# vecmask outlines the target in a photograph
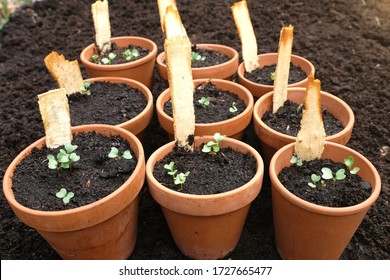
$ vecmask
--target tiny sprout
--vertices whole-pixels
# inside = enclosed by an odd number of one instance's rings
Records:
[[[290,163],[295,164],[298,166],[302,166],[303,162],[301,161],[303,160],[295,156],[292,156],[291,160],[290,158]]]
[[[316,187],[316,183],[317,183],[321,180],[321,176],[315,175],[317,174],[312,174],[311,177],[311,182],[307,184],[311,187],[314,188]]]
[[[203,97],[197,101],[201,104],[202,104],[202,105],[204,108],[210,104],[210,97]]]
[[[226,137],[226,135],[222,135],[219,133],[215,133],[214,136],[214,138],[216,142],[212,141],[210,141],[206,144],[203,145],[202,152],[206,153],[210,153],[211,155],[215,156],[220,149],[219,142],[222,140]]]
[[[229,109],[230,112],[233,113],[237,112],[238,108],[237,110],[236,103],[234,102],[232,102],[232,104],[230,108]]]
[[[201,56],[201,55],[195,52],[191,52],[191,60],[192,62],[197,61],[203,61],[207,58],[205,56]]]
[[[345,171],[344,169],[340,169],[336,172],[335,177],[334,177],[332,172],[330,168],[325,167],[321,169],[322,173],[322,177],[323,179],[328,180],[332,179],[333,181],[333,186],[334,186],[337,180],[342,180],[346,178]]]
[[[300,104],[297,108],[297,114],[300,114],[301,113],[303,108],[303,104]]]
[[[179,183],[181,187],[180,187],[179,191],[183,189],[184,184],[186,180],[186,179],[190,173],[189,171],[185,173],[181,173],[177,174],[177,170],[175,169],[174,168],[174,163],[173,161],[168,164],[166,164],[164,165],[164,169],[168,170],[167,174],[172,176],[173,180],[175,185],[179,185]]]
[[[97,54],[93,54],[95,55],[92,55],[92,60],[96,63],[97,63],[99,56]]]
[[[108,157],[112,158],[116,158],[121,159],[121,158],[128,159],[128,160],[132,159],[132,156],[129,150],[124,151],[121,157],[119,151],[116,147],[111,147],[111,150],[109,154],[108,153]]]
[[[56,193],[56,197],[60,198],[62,199],[64,204],[68,204],[70,201],[70,199],[74,197],[74,193],[72,192],[68,192],[65,188],[61,188],[59,192]]]
[[[91,93],[89,88],[91,84],[90,82],[86,81],[84,81],[84,87],[80,89],[81,94],[86,95],[90,95]]]
[[[136,58],[140,56],[140,55],[139,51],[137,49],[133,48],[132,50],[127,49],[123,54],[127,62],[128,61],[132,61],[138,59]]]
[[[273,72],[270,74],[270,78],[273,82],[275,80],[276,76],[276,72]]]
[[[79,160],[80,158],[74,151],[76,150],[78,146],[76,145],[71,145],[71,143],[68,143],[64,145],[64,149],[60,149],[60,151],[55,158],[54,155],[49,154],[47,157],[48,161],[48,167],[51,169],[66,169],[70,168],[71,164]]]
[[[114,60],[115,59],[117,55],[113,53],[109,53],[107,57],[101,59],[101,62],[104,64],[111,64],[112,60]]]
[[[354,163],[354,158],[351,156],[347,157],[349,158],[344,159],[344,162],[347,167],[350,171],[351,174],[355,174],[361,169],[358,167],[354,167],[352,170],[352,167]]]

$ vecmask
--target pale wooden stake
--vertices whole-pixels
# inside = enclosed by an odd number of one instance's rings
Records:
[[[321,88],[319,80],[314,80],[314,76],[310,74],[308,81],[304,103],[304,110],[301,122],[301,128],[297,136],[297,139],[295,145],[295,153],[297,157],[303,160],[308,161],[321,158],[324,148],[325,136],[326,136],[322,117],[322,113],[320,101],[320,92]]]
[[[38,102],[40,111],[44,126],[46,138],[46,146],[49,148],[55,148],[65,144],[71,142],[72,138],[70,117],[68,101],[64,88],[49,91],[45,93],[38,95]]]
[[[176,1],[174,0],[158,0],[158,5],[160,20],[161,28],[163,33],[165,33],[164,20],[165,15],[166,11],[166,9],[170,6],[176,7]]]
[[[257,42],[251,21],[248,7],[246,1],[237,2],[231,7],[235,24],[237,28],[241,43],[242,47],[242,52],[245,70],[247,72],[251,72],[259,67],[258,54],[257,55],[258,49]]]
[[[98,0],[93,4],[91,6],[91,10],[94,23],[96,44],[100,51],[103,55],[111,50],[111,35],[109,15],[108,1],[106,0],[102,1]]]
[[[72,61],[66,60],[64,56],[57,53],[57,52],[53,51],[45,57],[44,61],[47,68],[55,80],[57,81],[59,88],[64,88],[67,95],[69,95],[76,92],[80,92],[80,89],[83,88],[84,84],[81,71],[77,60]]]
[[[278,51],[278,56],[274,83],[273,104],[273,113],[275,113],[284,103],[287,99],[287,93],[289,73],[291,58],[293,38],[293,33],[294,27],[291,25],[287,27],[283,27],[281,31],[280,36]]]

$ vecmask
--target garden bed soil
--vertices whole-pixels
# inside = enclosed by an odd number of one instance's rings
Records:
[[[195,122],[204,124],[205,123],[213,123],[223,121],[234,117],[242,113],[246,108],[246,104],[235,94],[229,91],[221,90],[215,87],[215,85],[209,82],[201,84],[195,88],[194,97],[193,101],[195,114]],[[164,112],[169,116],[173,117],[172,103],[170,100],[164,103]],[[199,102],[202,98],[209,98],[209,105],[204,105]],[[237,111],[233,112],[229,111],[231,110],[233,102]]]
[[[221,148],[215,156],[198,150],[191,153],[184,151],[176,150],[169,154],[161,160],[156,163],[153,173],[153,175],[159,183],[173,190],[179,190],[184,193],[200,195],[206,195],[222,193],[233,190],[242,186],[253,178],[256,173],[257,164],[256,160],[252,155],[240,153],[229,148]],[[176,174],[190,172],[182,188],[178,185],[174,185],[172,176],[168,174],[168,170],[163,167],[169,163],[174,162],[174,170],[178,170]]]
[[[390,182],[389,130],[388,123],[390,108],[389,96],[390,64],[390,8],[388,0],[368,0],[364,1],[344,0],[324,1],[310,0],[302,2],[284,0],[271,2],[263,0],[247,0],[259,48],[259,54],[277,51],[280,32],[282,25],[294,24],[293,53],[305,57],[313,63],[316,69],[316,76],[321,82],[322,90],[331,93],[347,102],[355,114],[355,126],[348,146],[361,153],[371,161],[378,170],[382,181],[382,191],[343,253],[340,259],[358,260],[375,259],[390,260],[389,244],[390,210]],[[43,0],[23,8],[13,15],[0,33],[0,148],[0,177],[2,178],[9,164],[25,147],[45,135],[37,101],[37,95],[58,87],[44,65],[44,58],[53,50],[62,54],[70,60],[78,59],[83,48],[95,40],[90,5],[96,1],[69,0],[61,6],[55,1]],[[205,0],[199,1],[177,0],[178,9],[191,42],[204,42],[227,45],[234,48],[241,54],[241,45],[230,10],[233,0]],[[227,258],[244,260],[251,259],[280,259],[274,239],[270,183],[266,173],[260,195],[252,203],[238,246]],[[176,247],[159,205],[152,199],[145,184],[140,193],[138,235],[136,246],[130,259],[153,260],[186,259]],[[0,250],[2,259],[60,259],[58,255],[37,232],[20,222],[13,212],[2,193],[0,197],[1,226],[0,231]],[[111,29],[113,36],[133,35],[149,38],[157,44],[159,53],[163,52],[164,35],[161,31],[156,1],[110,1]],[[144,147],[146,158],[170,140],[159,124],[155,111],[154,116],[144,135]],[[260,145],[252,124],[246,128],[243,140],[261,152]],[[153,92],[154,101],[167,86],[155,68]],[[137,11],[136,16],[129,17],[129,11]],[[87,78],[85,70],[82,65],[83,76]],[[375,17],[380,20],[379,26]]]
[[[270,77],[275,74],[276,70],[276,64],[272,64],[274,65],[265,66],[261,68],[258,68],[249,73],[245,71],[244,73],[244,77],[249,80],[255,83],[266,85],[274,85],[274,80]],[[288,80],[288,84],[291,84],[299,82],[307,78],[307,74],[299,67],[294,65],[295,64],[290,63],[290,67]]]
[[[128,121],[140,114],[146,107],[147,101],[144,95],[141,91],[126,84],[106,82],[92,82],[89,87],[90,95],[75,93],[68,96],[71,120],[72,126],[87,124],[104,124],[117,125]]]
[[[98,56],[99,57],[95,60],[91,59],[90,61],[97,64],[105,64],[100,61],[104,58],[108,58],[109,53],[110,53],[112,53],[116,55],[115,59],[111,60],[110,64],[112,65],[125,63],[132,62],[147,56],[150,52],[150,50],[142,47],[129,44],[127,48],[123,48],[118,46],[114,43],[111,45],[111,49],[110,52],[106,54],[97,54]],[[135,57],[134,57],[130,60],[126,60],[126,56],[124,56],[124,52],[127,50],[132,50],[135,49],[138,51],[139,56]]]
[[[369,198],[371,193],[372,187],[369,183],[365,182],[356,174],[351,174],[344,164],[335,162],[328,159],[319,159],[303,163],[302,167],[295,164],[285,168],[278,174],[278,178],[282,185],[292,193],[302,199],[314,204],[331,207],[346,207],[356,205]],[[333,182],[332,178],[328,180],[323,180],[324,186],[321,182],[317,182],[315,188],[309,186],[308,183],[312,182],[311,177],[313,173],[318,176],[322,175],[321,168],[328,168],[332,171],[334,178],[337,171],[344,168],[346,178]]]
[[[72,163],[69,169],[63,169],[55,170],[49,169],[48,164],[47,155],[51,154],[56,156],[63,147],[52,149],[45,147],[41,149],[34,148],[32,153],[28,156],[16,167],[12,183],[13,192],[17,201],[24,206],[32,209],[44,211],[51,211],[71,209],[92,203],[110,194],[118,188],[130,177],[136,166],[137,160],[128,143],[118,136],[108,137],[98,134],[90,132],[91,133],[81,133],[73,137],[72,144],[78,146],[74,152],[81,158],[77,161]],[[74,196],[68,204],[64,204],[62,200],[55,195],[61,188],[65,188],[69,192],[73,192]],[[129,150],[133,158],[129,159],[108,157],[112,147],[116,147],[119,151],[121,156],[124,151]]]
[[[284,134],[296,137],[300,129],[301,122],[304,106],[300,104],[295,103],[289,100],[286,100],[283,105],[283,106],[278,109],[276,113],[272,113],[271,111],[266,111],[263,116],[262,120],[266,125],[275,130]],[[324,108],[322,110],[322,115],[325,132],[327,136],[333,135],[342,131],[344,127],[342,125],[335,117]]]

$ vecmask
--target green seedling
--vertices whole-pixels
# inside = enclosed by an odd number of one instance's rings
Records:
[[[219,133],[215,133],[214,135],[215,143],[214,141],[210,141],[206,144],[203,145],[202,152],[212,154],[210,155],[215,156],[220,149],[219,142],[222,140],[226,137],[226,135],[222,135]]]
[[[80,89],[81,94],[86,95],[90,95],[91,93],[89,88],[91,84],[91,83],[87,81],[84,81],[84,87]]]
[[[207,58],[205,56],[201,56],[199,53],[195,52],[191,52],[191,60],[192,62],[199,61],[203,61]]]
[[[119,150],[115,147],[111,147],[111,150],[109,154],[108,153],[108,157],[112,158],[116,158],[121,159],[121,158],[128,159],[128,160],[132,159],[132,156],[130,151],[128,150],[124,151],[122,155],[121,156]]]
[[[312,174],[311,177],[311,182],[308,183],[309,186],[313,188],[315,188],[317,183],[321,181],[321,176],[315,175],[317,174]]]
[[[125,56],[126,61],[133,61],[137,59],[140,55],[139,51],[137,49],[133,48],[132,50],[127,49],[123,54],[124,58]]]
[[[56,193],[56,197],[61,198],[64,204],[68,204],[70,201],[70,199],[74,197],[74,193],[72,192],[68,192],[65,188],[61,188],[59,192]]]
[[[270,78],[273,82],[275,80],[276,76],[276,72],[273,72],[270,74]]]
[[[98,61],[99,56],[97,54],[93,54],[95,55],[92,55],[92,59],[94,63],[97,63]]]
[[[164,169],[168,170],[168,175],[171,175],[173,179],[175,185],[179,185],[180,183],[180,187],[179,191],[181,191],[183,189],[186,179],[190,173],[189,171],[185,173],[178,173],[178,172],[174,167],[174,163],[173,161],[168,164],[166,164],[164,165]]]
[[[201,104],[202,104],[202,105],[204,108],[210,104],[210,97],[203,97],[197,101]]]
[[[230,108],[229,109],[230,112],[233,113],[237,112],[238,108],[237,110],[236,103],[234,102],[232,102],[232,104]]]
[[[297,108],[297,114],[300,114],[303,110],[303,104],[300,104]]]
[[[106,65],[111,64],[111,62],[115,59],[117,55],[113,53],[109,53],[108,56],[101,59],[101,62]]]
[[[356,174],[360,169],[361,168],[357,167],[352,168],[352,167],[354,163],[354,158],[351,156],[347,157],[349,158],[344,159],[344,162],[351,174]]]
[[[70,143],[68,143],[64,145],[64,149],[60,149],[60,150],[56,157],[55,156],[50,154],[47,157],[48,161],[48,166],[50,169],[54,169],[58,170],[63,169],[69,169],[73,163],[79,160],[80,158],[74,151],[76,150],[78,146],[77,145],[73,145]]]
[[[333,182],[333,186],[335,186],[337,180],[342,180],[346,178],[345,171],[345,169],[339,169],[336,173],[334,177],[332,170],[326,167],[325,167],[321,169],[322,175],[321,177],[325,180],[330,180],[331,178]]]
[[[295,164],[298,166],[302,166],[303,162],[302,163],[302,159],[299,158],[294,155],[293,155],[291,159],[290,158],[290,163]]]

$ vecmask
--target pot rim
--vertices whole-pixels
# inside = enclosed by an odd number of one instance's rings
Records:
[[[270,91],[262,96],[255,102],[253,111],[253,115],[254,121],[256,121],[262,128],[270,133],[277,135],[278,138],[284,139],[288,141],[295,141],[297,136],[291,136],[280,132],[275,130],[267,125],[262,121],[262,116],[259,115],[259,110],[264,100],[268,98],[273,95],[274,91]],[[347,112],[350,120],[344,128],[339,132],[335,134],[324,137],[326,141],[331,141],[338,138],[342,135],[347,134],[348,131],[352,131],[354,125],[355,119],[353,111],[347,103],[338,97],[330,93],[321,90],[320,92],[321,96],[324,96],[337,102],[343,105]],[[286,91],[302,91],[306,92],[306,88],[300,87],[289,87]]]
[[[248,104],[246,104],[245,110],[239,114],[231,118],[224,120],[216,122],[210,123],[195,123],[195,127],[203,128],[212,127],[219,125],[223,125],[229,122],[232,122],[253,111],[254,105],[254,100],[253,96],[248,89],[241,85],[234,82],[222,79],[213,79],[204,78],[202,79],[194,79],[193,81],[195,85],[208,81],[213,82],[220,83],[218,84],[224,83],[240,89],[245,92],[249,100]],[[166,95],[170,94],[170,88],[167,88],[160,94],[156,101],[156,109],[161,116],[173,123],[174,121],[173,117],[170,116],[164,112],[163,107],[162,101],[166,96]],[[232,92],[233,94],[237,95],[236,93]]]
[[[145,63],[155,58],[157,54],[158,46],[151,40],[143,37],[133,36],[120,36],[118,37],[112,37],[110,42],[125,41],[130,41],[130,42],[135,40],[144,42],[146,44],[150,44],[152,48],[148,50],[150,50],[149,54],[142,58],[134,61],[119,64],[115,64],[107,65],[97,64],[90,62],[88,58],[86,58],[86,52],[91,49],[96,47],[96,43],[92,43],[83,49],[80,55],[80,59],[83,64],[90,68],[95,69],[99,69],[104,68],[110,71],[115,71],[130,68],[136,67]]]
[[[345,207],[331,207],[318,205],[299,198],[286,189],[281,183],[278,178],[275,170],[276,162],[279,156],[290,151],[293,151],[295,143],[291,143],[283,147],[276,152],[272,158],[269,167],[269,171],[272,187],[276,189],[283,197],[295,205],[312,212],[324,215],[333,216],[352,215],[359,212],[365,208],[369,208],[377,199],[381,190],[381,179],[378,172],[371,162],[360,153],[346,146],[333,142],[325,141],[325,150],[328,147],[335,147],[335,148],[348,151],[352,155],[359,158],[366,163],[368,167],[372,172],[375,184],[372,187],[371,195],[364,201],[356,205]],[[288,166],[292,165],[290,162]]]

